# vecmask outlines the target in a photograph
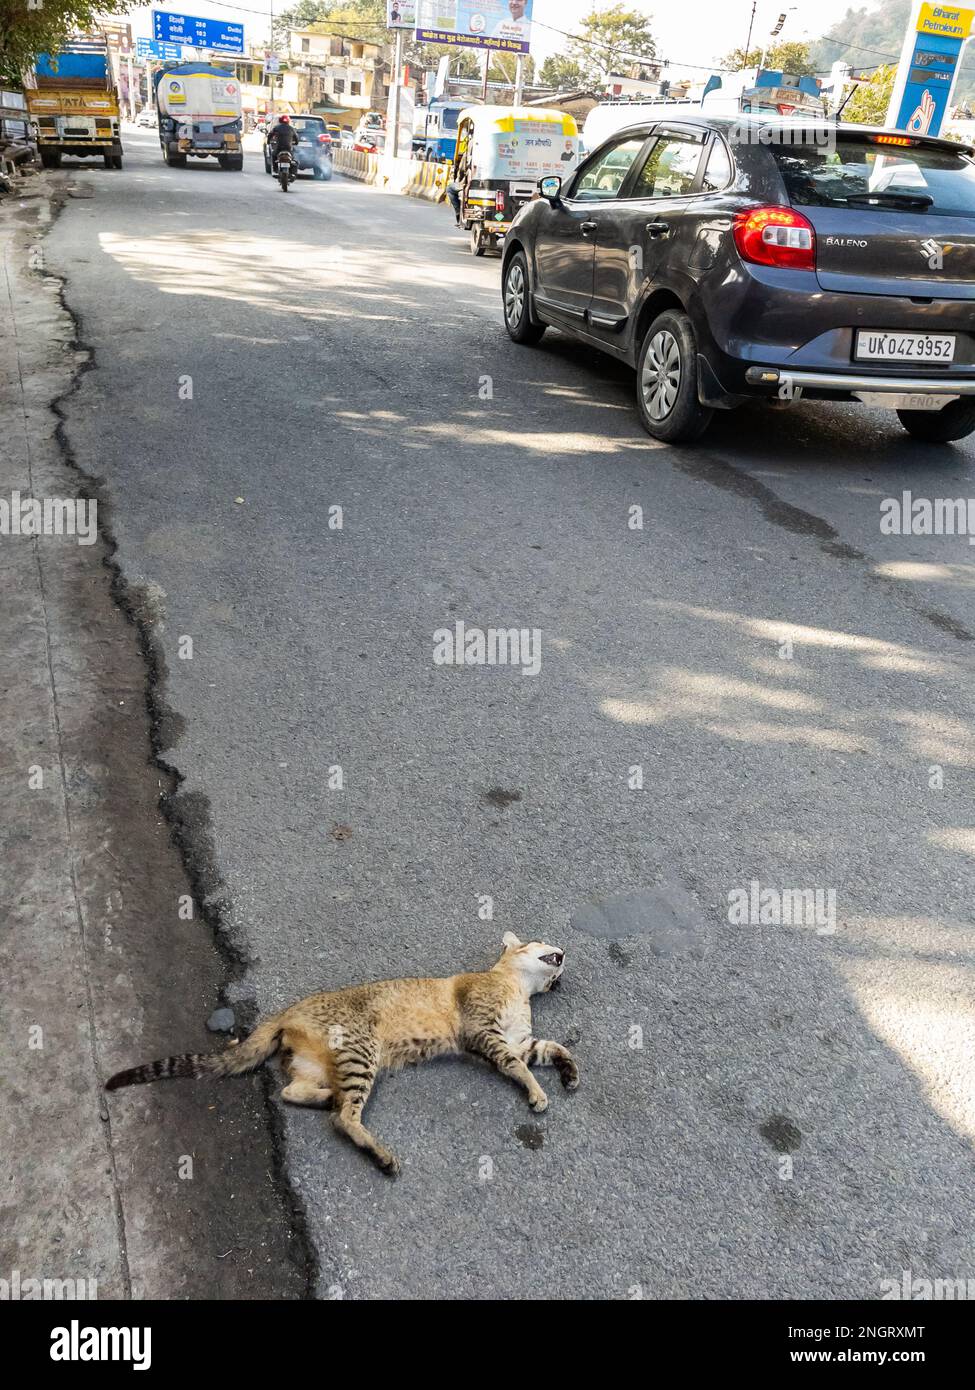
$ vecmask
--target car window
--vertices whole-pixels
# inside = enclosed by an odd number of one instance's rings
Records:
[[[716,136],[707,160],[702,182],[703,192],[712,192],[724,190],[732,180],[733,170],[729,153],[724,141]]]
[[[956,152],[931,146],[903,147],[877,143],[885,137],[839,136],[835,150],[820,146],[788,145],[770,146],[793,204],[828,207],[870,207],[872,211],[917,211],[975,217],[975,162],[961,150]],[[911,210],[910,199],[920,195],[924,205]],[[877,203],[867,204],[866,198],[877,197]]]
[[[581,169],[569,196],[575,199],[593,201],[616,198],[645,142],[645,137],[632,137],[615,144],[595,156],[592,161]]]
[[[701,153],[701,144],[699,140],[672,135],[660,138],[656,141],[636,179],[630,195],[635,198],[658,198],[680,196],[690,192],[694,184]]]
[[[291,123],[300,131],[305,132],[324,131],[324,122],[318,118],[305,118],[293,117]]]

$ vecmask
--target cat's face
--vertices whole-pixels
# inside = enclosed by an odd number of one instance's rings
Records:
[[[564,969],[564,952],[561,948],[542,942],[522,943],[513,932],[506,932],[503,938],[503,950],[501,959],[519,972],[529,995],[549,991],[556,985]]]

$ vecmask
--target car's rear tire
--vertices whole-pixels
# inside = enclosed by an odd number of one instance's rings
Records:
[[[655,319],[645,335],[637,361],[637,401],[642,424],[651,436],[667,443],[685,444],[695,442],[710,424],[714,410],[702,405],[698,399],[697,348],[693,327],[687,315],[680,310],[667,310]]]
[[[512,340],[517,343],[527,345],[538,344],[545,332],[545,325],[533,322],[531,317],[530,286],[527,262],[524,252],[516,251],[505,266],[502,287],[502,296],[506,329]]]
[[[975,403],[970,398],[955,400],[937,411],[920,411],[898,410],[897,415],[904,429],[914,438],[931,443],[950,443],[966,437],[975,432]]]

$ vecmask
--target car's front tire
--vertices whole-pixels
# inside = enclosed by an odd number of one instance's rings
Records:
[[[898,410],[897,415],[903,427],[914,438],[931,443],[950,443],[966,437],[975,432],[975,403],[969,398],[951,402],[938,411],[922,411]]]
[[[692,325],[687,315],[677,310],[667,310],[655,319],[645,335],[637,361],[637,399],[641,422],[651,436],[667,443],[685,444],[695,442],[710,424],[714,410],[702,405],[698,398],[697,363],[697,347]]]
[[[533,323],[531,316],[529,272],[525,253],[519,250],[513,254],[505,267],[502,285],[502,293],[505,323],[508,334],[514,342],[525,345],[534,345],[540,341],[545,332],[545,325]]]

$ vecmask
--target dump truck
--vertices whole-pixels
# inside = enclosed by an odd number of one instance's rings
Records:
[[[120,107],[107,42],[96,39],[80,39],[71,42],[58,54],[40,54],[36,60],[33,85],[26,89],[28,111],[37,128],[39,156],[45,168],[59,168],[63,156],[102,157],[107,168],[122,169],[123,157],[120,129]]]
[[[233,68],[217,63],[190,62],[165,65],[153,74],[153,85],[158,116],[160,145],[166,164],[172,167],[185,167],[189,158],[216,158],[221,168],[236,171],[243,170],[241,89]]]

